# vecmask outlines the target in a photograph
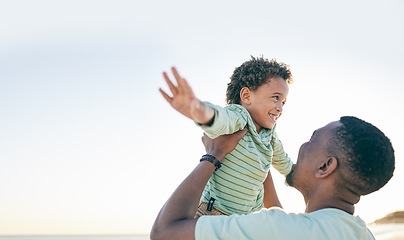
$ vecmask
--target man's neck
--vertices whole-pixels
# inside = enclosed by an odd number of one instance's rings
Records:
[[[306,202],[306,211],[304,212],[308,213],[327,208],[334,208],[339,209],[348,213],[352,215],[354,214],[355,208],[354,204],[338,199],[329,199],[328,201],[323,199],[324,200],[318,201],[310,201]]]
[[[329,188],[327,190],[323,190],[319,189],[318,191],[314,191],[307,197],[305,197],[306,207],[306,211],[307,213],[315,211],[326,208],[336,208],[346,212],[353,215],[355,210],[355,203],[359,202],[360,196],[348,191],[338,190],[340,191],[334,191]]]

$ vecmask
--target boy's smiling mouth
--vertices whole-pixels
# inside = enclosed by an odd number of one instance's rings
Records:
[[[279,117],[279,115],[276,115],[269,113],[269,117],[271,118],[276,122]]]

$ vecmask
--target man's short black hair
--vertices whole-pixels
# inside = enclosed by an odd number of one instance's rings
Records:
[[[276,59],[269,60],[262,57],[255,58],[251,55],[251,59],[245,62],[234,70],[230,83],[229,82],[226,94],[226,102],[229,104],[240,104],[240,92],[243,87],[247,87],[251,90],[256,90],[260,86],[268,82],[275,77],[281,77],[289,84],[293,82],[291,72],[288,65],[284,63],[275,61]]]
[[[334,140],[329,145],[329,152],[334,152],[340,161],[339,165],[341,168],[341,180],[338,185],[342,186],[359,195],[365,195],[378,190],[386,184],[392,178],[395,167],[395,161],[394,150],[390,140],[376,127],[369,123],[355,117],[344,116],[339,119],[342,125],[334,130]]]

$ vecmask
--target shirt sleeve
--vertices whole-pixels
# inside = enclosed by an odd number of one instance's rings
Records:
[[[204,102],[209,106],[213,108],[215,113],[212,125],[203,125],[195,123],[202,128],[209,137],[213,139],[221,135],[227,134],[231,134],[238,131],[243,129],[247,123],[247,117],[240,112],[234,111],[229,110],[229,109],[214,105],[208,102]]]
[[[274,130],[272,137],[272,143],[273,153],[272,164],[274,168],[284,175],[287,175],[291,170],[293,163],[288,155],[284,150],[283,145],[279,138],[278,137],[276,132]]]

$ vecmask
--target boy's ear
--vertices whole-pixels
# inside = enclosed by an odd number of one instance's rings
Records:
[[[338,162],[337,158],[333,157],[329,157],[325,160],[327,161],[322,162],[322,164],[318,167],[315,175],[319,178],[323,178],[328,176],[332,174],[337,168],[338,166]]]
[[[244,103],[248,105],[251,104],[251,90],[247,87],[243,87],[240,91],[240,99],[241,103]]]

